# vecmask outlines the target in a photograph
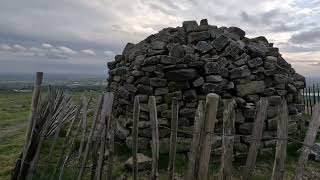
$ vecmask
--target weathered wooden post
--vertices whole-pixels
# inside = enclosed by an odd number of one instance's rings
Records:
[[[235,110],[234,110],[236,102],[232,99],[226,99],[228,100],[224,100],[223,123],[223,131],[222,144],[223,150],[221,158],[221,165],[219,177],[220,180],[231,180],[232,178],[232,166],[233,152],[234,136],[231,134],[234,134],[235,130]]]
[[[276,151],[273,169],[271,180],[282,180],[284,176],[285,168],[286,151],[287,147],[288,129],[288,112],[286,100],[283,97],[279,108],[279,114],[280,118],[277,123],[277,142]]]
[[[133,137],[132,141],[133,159],[133,178],[134,180],[138,180],[138,164],[137,160],[138,144],[138,125],[140,113],[140,109],[139,98],[137,95],[134,100],[133,120],[132,139]]]
[[[106,180],[112,180],[112,175],[114,159],[114,135],[116,126],[116,122],[114,120],[112,115],[111,117],[110,127],[109,129],[108,152],[109,152],[108,154],[107,167]]]
[[[84,153],[84,157],[83,158],[80,167],[80,169],[77,180],[81,180],[84,172],[84,167],[86,166],[87,158],[87,157],[89,153],[89,148],[91,147],[93,136],[93,134],[95,130],[97,122],[101,108],[102,103],[103,101],[103,97],[100,95],[97,106],[95,110],[94,116],[91,127],[90,132],[85,149]]]
[[[158,123],[157,114],[156,101],[155,96],[150,96],[149,99],[148,104],[150,109],[149,112],[150,119],[151,123],[152,133],[152,166],[151,179],[154,180],[158,179],[158,170],[159,152],[159,140]]]
[[[204,115],[204,103],[203,101],[199,101],[195,117],[194,126],[192,143],[191,144],[190,157],[188,165],[188,169],[186,177],[186,180],[192,180],[196,179],[197,169],[197,165],[199,161],[199,157],[200,143],[200,138],[201,128],[203,123]]]
[[[308,130],[303,144],[302,151],[301,151],[299,159],[295,172],[294,180],[302,180],[302,179],[304,175],[304,171],[308,158],[311,148],[314,144],[315,139],[319,129],[320,123],[320,104],[318,101],[314,107],[314,112],[312,116],[311,122],[310,122]]]
[[[41,88],[43,77],[43,72],[37,72],[36,74],[36,78],[33,90],[30,113],[27,128],[25,143],[23,148],[21,161],[19,171],[14,173],[17,173],[17,177],[16,175],[13,175],[13,178],[17,178],[18,179],[23,178],[25,177],[21,177],[23,172],[22,172],[24,168],[25,164],[25,160],[28,147],[29,146],[32,132],[36,124],[34,121],[35,121],[35,117],[40,98]]]
[[[178,111],[179,113],[178,100],[175,98],[173,98],[172,101],[172,110],[171,127],[170,144],[169,159],[168,168],[169,178],[167,179],[172,180],[174,179],[175,167],[176,148],[177,138],[178,119]]]
[[[208,171],[210,156],[213,141],[214,135],[214,130],[216,118],[219,99],[219,95],[213,93],[209,93],[206,98],[205,115],[204,121],[202,129],[200,145],[201,145],[200,150],[198,171],[197,180],[206,180],[208,177]]]
[[[251,174],[251,172],[255,165],[258,152],[258,148],[261,141],[263,130],[263,128],[264,122],[267,116],[267,111],[268,101],[266,97],[262,97],[258,103],[257,102],[256,116],[253,128],[249,150],[245,168],[243,178],[243,180],[247,180]]]

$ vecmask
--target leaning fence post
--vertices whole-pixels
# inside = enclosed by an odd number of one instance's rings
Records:
[[[140,113],[140,111],[139,96],[135,96],[134,103],[133,120],[132,139],[133,137],[132,141],[133,159],[133,179],[136,180],[138,179],[138,165],[137,158],[138,146],[137,142],[138,136],[138,125]]]
[[[235,122],[235,112],[234,108],[236,103],[233,99],[226,99],[228,100],[224,100],[224,104],[223,119],[223,131],[222,144],[223,150],[221,158],[221,165],[219,179],[222,180],[231,180],[232,178],[232,166],[233,152],[234,136],[231,135],[234,134]]]
[[[20,177],[22,174],[23,168],[25,164],[25,160],[27,151],[29,144],[30,138],[32,131],[35,126],[35,122],[34,122],[37,109],[39,101],[41,89],[41,87],[43,76],[43,72],[37,72],[36,74],[36,78],[32,97],[30,113],[29,118],[28,127],[27,125],[26,140],[23,149],[21,162],[20,167],[18,173],[17,179],[20,179]]]
[[[253,128],[249,150],[243,177],[243,180],[247,180],[249,177],[251,173],[251,172],[255,165],[258,152],[258,148],[261,141],[262,134],[263,132],[263,128],[264,122],[266,118],[267,112],[268,101],[266,97],[262,97],[258,103],[257,105],[256,116]]]
[[[280,106],[279,113],[280,118],[277,123],[277,142],[276,151],[273,169],[271,180],[282,180],[284,175],[285,168],[286,150],[287,146],[288,130],[288,115],[287,104],[284,98],[282,98]]]
[[[200,147],[199,149],[200,143],[200,133],[204,117],[204,110],[203,101],[199,101],[198,107],[196,112],[194,124],[193,137],[190,152],[190,157],[188,165],[188,169],[186,177],[187,180],[194,180],[196,177],[198,167],[197,165],[199,161],[199,153]]]
[[[318,101],[314,107],[314,110],[310,124],[304,141],[302,149],[297,166],[295,172],[294,180],[301,180],[304,174],[304,169],[308,159],[308,156],[313,145],[317,134],[319,129],[320,123],[320,104]]]
[[[211,150],[214,136],[214,130],[216,118],[219,99],[219,95],[213,93],[209,93],[206,98],[205,115],[204,121],[202,129],[200,145],[201,145],[200,149],[199,162],[199,166],[197,178],[198,180],[202,180],[202,179],[206,180],[208,177],[208,169],[210,157]]]
[[[170,144],[169,157],[168,168],[169,178],[167,179],[172,180],[174,179],[175,165],[176,149],[177,137],[178,119],[178,113],[179,111],[178,102],[177,98],[173,98],[172,101],[172,110],[171,127]]]
[[[156,101],[155,96],[150,96],[149,99],[148,103],[150,108],[149,114],[151,123],[152,133],[152,166],[151,179],[154,180],[158,179],[158,170],[159,152],[159,140],[158,123],[157,114]]]

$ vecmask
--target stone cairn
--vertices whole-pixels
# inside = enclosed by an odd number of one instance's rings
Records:
[[[276,137],[276,133],[278,117],[278,107],[281,97],[285,97],[288,103],[289,121],[289,134],[297,132],[299,121],[303,118],[302,114],[304,107],[301,91],[305,86],[305,78],[296,72],[282,57],[278,49],[264,37],[247,38],[244,31],[237,27],[220,27],[209,25],[206,19],[200,21],[200,25],[195,21],[184,21],[182,27],[166,28],[136,44],[128,43],[124,49],[121,55],[116,55],[114,61],[107,63],[109,70],[108,85],[107,90],[115,92],[116,96],[114,107],[114,115],[117,120],[117,137],[126,142],[127,146],[131,147],[132,140],[131,136],[134,96],[140,96],[141,110],[139,124],[139,130],[138,149],[146,149],[150,147],[151,131],[148,110],[148,96],[152,95],[156,97],[159,124],[160,148],[160,153],[168,153],[170,137],[170,130],[163,127],[170,127],[172,97],[176,97],[179,101],[179,129],[177,143],[177,152],[189,152],[192,133],[183,133],[192,131],[195,113],[199,100],[205,100],[205,95],[211,92],[219,94],[222,99],[234,98],[237,104],[236,111],[236,134],[245,135],[251,135],[255,115],[256,103],[260,97],[269,97],[269,105],[264,130],[262,148],[267,151],[274,147],[277,141],[271,137]],[[235,138],[234,148],[237,155],[245,154],[248,150],[249,138],[245,136],[240,136]],[[222,121],[223,103],[221,99],[219,105],[215,132],[222,133]],[[218,136],[215,148],[218,152],[222,140]]]

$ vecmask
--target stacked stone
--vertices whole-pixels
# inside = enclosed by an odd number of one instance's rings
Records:
[[[135,96],[140,96],[141,109],[139,125],[139,149],[145,149],[150,147],[151,131],[149,117],[148,96],[152,95],[156,97],[158,116],[160,127],[160,152],[168,152],[169,137],[170,131],[166,127],[170,127],[171,111],[171,103],[173,96],[179,100],[179,129],[187,132],[192,131],[195,113],[199,100],[204,100],[206,95],[211,92],[219,94],[221,98],[219,105],[215,132],[222,132],[222,116],[223,106],[222,99],[234,98],[237,102],[236,115],[236,134],[251,135],[257,101],[262,97],[269,97],[270,104],[268,109],[264,132],[263,147],[267,148],[275,146],[275,141],[271,138],[276,136],[276,126],[279,119],[277,108],[282,97],[286,97],[290,117],[289,132],[294,133],[298,127],[297,123],[302,117],[303,108],[301,91],[305,86],[305,78],[297,73],[282,57],[278,49],[264,37],[247,38],[244,31],[237,27],[220,27],[209,25],[204,18],[199,24],[195,21],[185,21],[181,27],[163,29],[158,33],[150,36],[137,44],[128,43],[124,49],[122,55],[115,55],[115,61],[108,62],[109,73],[108,84],[108,90],[116,92],[116,99],[113,113],[117,120],[117,137],[126,141],[127,145],[131,147],[131,137],[133,102]],[[191,139],[190,133],[179,133],[177,152],[184,152],[189,151]],[[236,138],[235,148],[236,152],[247,152],[249,141],[247,137],[242,136]],[[216,143],[218,148],[220,143]]]

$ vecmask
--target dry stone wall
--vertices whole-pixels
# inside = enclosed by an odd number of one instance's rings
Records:
[[[117,120],[117,132],[118,138],[123,140],[130,148],[132,140],[131,136],[133,103],[134,97],[139,95],[141,104],[141,110],[139,126],[139,149],[145,149],[150,147],[151,133],[148,111],[148,96],[152,95],[156,97],[158,116],[160,127],[160,153],[168,153],[169,137],[170,131],[165,127],[170,127],[171,109],[171,101],[173,97],[179,98],[179,129],[191,132],[198,100],[205,100],[205,95],[211,92],[219,94],[222,99],[234,98],[237,102],[236,113],[236,134],[251,135],[255,112],[256,104],[260,97],[269,97],[270,104],[268,110],[264,129],[263,148],[273,147],[277,141],[271,139],[276,136],[276,132],[278,117],[277,112],[281,97],[285,97],[288,103],[288,108],[290,116],[289,132],[294,133],[298,127],[298,121],[302,118],[303,106],[302,102],[301,89],[305,87],[305,78],[297,73],[282,57],[278,49],[264,37],[247,38],[244,31],[237,27],[219,27],[210,25],[204,18],[199,24],[195,21],[184,21],[182,27],[166,28],[136,44],[129,43],[125,46],[122,55],[116,55],[114,61],[108,63],[109,72],[108,83],[108,90],[116,92],[116,99],[114,110],[114,114]],[[188,152],[192,136],[187,133],[179,133],[177,152]],[[246,136],[236,137],[235,150],[238,154],[247,152],[249,141]],[[220,100],[218,111],[217,123],[215,132],[222,132],[222,116],[223,104]],[[221,140],[218,136],[216,145],[217,149],[221,144]]]

